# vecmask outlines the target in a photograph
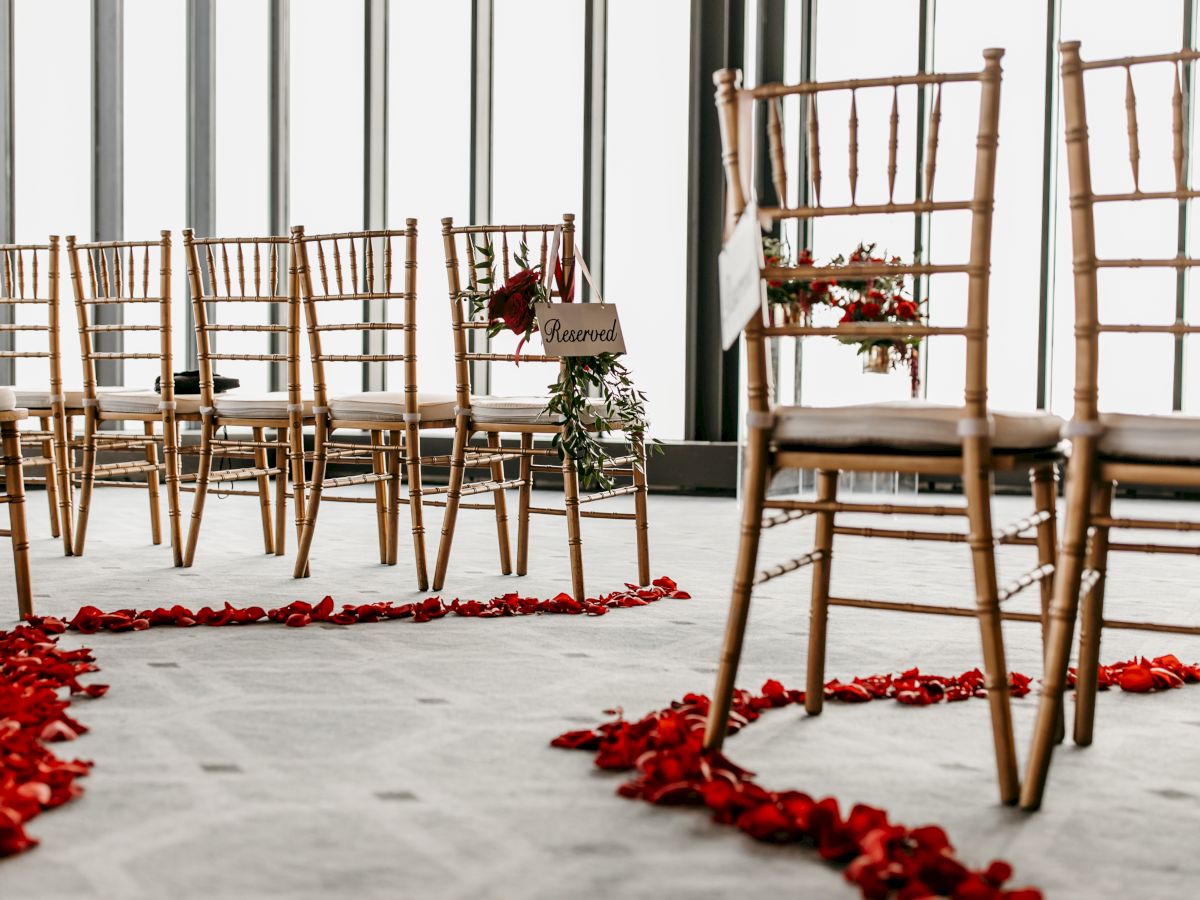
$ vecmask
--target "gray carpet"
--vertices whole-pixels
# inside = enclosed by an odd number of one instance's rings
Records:
[[[595,723],[615,704],[637,716],[691,690],[711,691],[736,543],[734,501],[656,497],[651,502],[653,571],[671,575],[696,596],[588,619],[565,616],[377,625],[160,630],[134,635],[66,636],[63,644],[94,646],[111,693],[73,709],[92,732],[61,751],[96,760],[83,798],[30,824],[42,847],[0,864],[3,898],[595,898],[852,897],[857,893],[809,850],[760,845],[694,811],[655,808],[614,796],[619,779],[593,770],[588,754],[548,748],[555,734]],[[1015,883],[1041,886],[1049,898],[1166,898],[1193,895],[1200,884],[1200,686],[1158,696],[1101,695],[1095,747],[1059,751],[1045,808],[1033,817],[997,805],[986,703],[917,709],[886,703],[832,707],[815,720],[792,708],[771,713],[727,745],[732,758],[759,773],[761,784],[881,805],[906,824],[941,823],[968,863],[1006,857],[1016,866]],[[41,612],[65,615],[84,602],[106,607],[231,601],[267,605],[331,594],[338,600],[413,598],[411,558],[403,541],[399,567],[379,567],[370,507],[330,504],[323,510],[310,581],[292,581],[290,560],[262,557],[257,506],[248,497],[211,501],[196,568],[175,572],[167,548],[149,546],[144,493],[99,490],[87,558],[63,559],[48,534],[41,494],[31,504],[36,603]],[[952,674],[979,664],[977,635],[970,620],[839,609],[832,616],[828,673],[844,677],[909,667]],[[966,548],[844,539],[833,572],[837,594],[963,603],[970,594]],[[563,519],[536,518],[534,572],[524,579],[499,577],[490,513],[463,513],[447,596],[483,598],[511,590],[546,597],[568,586]],[[808,580],[802,573],[772,582],[756,594],[740,684],[755,687],[770,675],[803,688]],[[1121,557],[1109,591],[1112,616],[1198,620],[1195,559]],[[627,523],[592,521],[584,532],[590,593],[617,587],[635,571]],[[1104,660],[1167,652],[1200,660],[1200,639],[1113,631],[1105,637]],[[1013,622],[1005,627],[1012,668],[1040,674],[1037,626]],[[762,560],[798,555],[811,540],[811,525],[801,523],[770,532]],[[1033,697],[1014,702],[1020,752],[1024,757],[1035,707]],[[1001,572],[1009,577],[1033,565],[1029,548],[1006,548]],[[1028,502],[1006,497],[997,504],[998,522],[1025,514]],[[1182,513],[1180,506],[1126,504],[1139,515]],[[0,559],[0,584],[11,584],[11,562]],[[1012,602],[1033,609],[1036,589]]]

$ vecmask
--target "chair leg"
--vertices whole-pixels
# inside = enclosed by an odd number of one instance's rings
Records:
[[[519,468],[519,477],[521,481],[519,492],[516,574],[521,577],[527,574],[531,498],[533,474],[533,457],[531,451],[533,447],[533,434],[523,432],[520,436],[520,447],[522,451]]]
[[[274,554],[270,484],[269,475],[261,474],[257,476],[256,481],[260,504],[260,514],[262,525],[264,549],[265,554]],[[254,451],[254,463],[256,468],[264,472],[269,468],[269,459],[267,451],[262,445],[265,439],[265,430],[261,427],[253,427],[252,432],[253,441],[257,444]]]
[[[1063,716],[1064,693],[1081,583],[1090,517],[1089,513],[1096,454],[1094,439],[1084,437],[1074,440],[1067,476],[1062,544],[1058,552],[1046,650],[1046,660],[1042,681],[1041,694],[1021,796],[1021,807],[1035,810],[1041,805],[1056,737],[1057,727]]]
[[[286,507],[287,501],[289,461],[289,443],[287,430],[280,428],[275,431],[276,446],[275,463],[278,473],[275,477],[275,511],[274,534],[274,550],[276,556],[285,556],[286,549],[287,511]]]
[[[437,559],[433,578],[432,589],[436,591],[442,590],[453,540],[465,469],[465,456],[469,426],[465,415],[456,418],[456,429],[451,453],[448,490]]]
[[[510,543],[507,519],[507,501],[505,489],[501,488],[492,492],[496,522],[501,573],[509,576],[512,572]],[[490,463],[490,478],[496,482],[503,482],[505,477],[503,460]],[[500,434],[492,432],[487,434],[487,445],[490,450],[499,450],[501,446]]]
[[[1076,690],[1076,703],[1074,729],[1074,742],[1082,747],[1092,744],[1103,619],[1103,606],[1109,545],[1109,527],[1097,526],[1093,529],[1087,553],[1086,568],[1095,573],[1093,586],[1082,598],[1082,613],[1080,617],[1080,638]],[[1092,518],[1110,517],[1115,483],[1097,483],[1094,489],[1091,502]]]
[[[184,567],[191,567],[193,564],[201,526],[205,503],[210,483],[213,455],[212,445],[215,429],[211,415],[205,415],[202,422],[200,451],[198,462],[198,471],[195,483],[196,489],[193,500],[190,523],[183,563]]]
[[[54,447],[55,469],[57,476],[57,493],[59,508],[58,517],[65,556],[73,555],[73,511],[72,502],[73,490],[71,486],[71,454],[64,416],[61,409],[51,418],[54,435]]]
[[[1030,475],[1036,512],[1049,512],[1049,518],[1037,526],[1036,536],[1037,546],[1037,557],[1039,566],[1051,565],[1055,563],[1057,543],[1056,503],[1057,493],[1057,467],[1053,464],[1032,468]],[[1041,607],[1041,626],[1043,646],[1043,666],[1047,649],[1049,615],[1053,596],[1054,578],[1042,578],[1039,584]],[[1065,722],[1060,718],[1056,731],[1056,742],[1061,743],[1065,734]]]
[[[178,423],[172,411],[167,411],[163,421],[165,474],[168,508],[168,528],[174,566],[183,567],[183,552],[181,528],[181,512],[180,465]]]
[[[57,538],[61,537],[61,527],[59,515],[58,486],[56,455],[54,451],[54,442],[50,437],[41,442],[41,455],[49,461],[44,467],[45,490],[48,502],[51,533],[52,537]],[[49,417],[40,417],[39,424],[41,430],[48,433],[51,429]]]
[[[649,584],[651,579],[648,533],[647,496],[647,476],[646,472],[647,458],[644,439],[638,439],[635,443],[635,454],[637,458],[634,463],[632,480],[636,490],[634,494],[636,539],[638,560],[638,576],[639,584],[644,586]]]
[[[20,434],[15,421],[0,423],[0,440],[3,449],[5,473],[5,487],[9,514],[19,618],[23,620],[33,615],[30,567],[28,553],[29,547],[25,514],[25,497],[20,439]]]
[[[387,527],[387,511],[388,507],[387,486],[383,481],[374,481],[372,485],[375,496],[375,506],[379,560],[381,565],[387,565],[389,541]],[[372,468],[372,475],[379,475],[386,474],[386,453],[380,450],[373,450],[371,454]],[[383,431],[373,430],[367,433],[372,444],[378,446],[383,443]]]
[[[402,485],[403,455],[408,447],[402,440],[402,432],[395,430],[388,432],[388,445],[390,449],[385,455],[386,471],[389,477],[386,483],[386,508],[388,540],[386,561],[388,565],[398,565],[398,524]]]
[[[768,479],[768,431],[764,429],[750,429],[746,470],[743,485],[740,542],[733,580],[731,601],[720,662],[704,738],[704,749],[720,751],[727,732],[729,712],[738,669],[756,569],[763,507]]]
[[[818,715],[822,711],[827,639],[828,605],[833,548],[835,514],[831,512],[817,512],[815,520],[814,552],[818,555],[812,565],[812,578],[805,707],[808,715]],[[817,500],[824,502],[836,502],[839,471],[817,471]]]
[[[964,484],[969,525],[968,541],[972,552],[977,615],[981,633],[986,687],[991,717],[1001,801],[1006,804],[1016,803],[1020,791],[1011,713],[1010,696],[996,574],[990,502],[991,485],[990,450],[985,436],[967,436],[963,443]]]
[[[314,457],[311,481],[303,527],[297,551],[297,556],[293,574],[295,578],[307,577],[308,571],[308,564],[311,545],[315,531],[316,519],[319,511],[327,465],[328,424],[323,416],[317,419],[314,441]]]
[[[94,474],[96,462],[96,431],[98,423],[94,414],[88,412],[85,416],[83,453],[75,539],[73,555],[82,556],[85,548],[90,506],[94,485]]]
[[[424,591],[428,589],[429,582],[428,578],[423,511],[420,450],[419,430],[416,423],[408,423],[402,445],[408,461],[409,504],[417,579],[418,590]],[[395,504],[398,512],[400,483],[398,479],[395,484]],[[395,430],[392,434],[393,443],[400,445],[401,433]],[[396,554],[395,539],[391,550],[394,563]]]
[[[307,512],[306,477],[305,466],[303,424],[297,413],[293,413],[289,428],[289,439],[291,459],[291,472],[294,512],[296,526],[297,544],[301,540],[305,527]],[[306,561],[302,577],[309,577],[310,567]]]
[[[567,523],[568,545],[572,582],[572,595],[579,603],[586,599],[583,565],[580,507],[579,500],[579,482],[577,468],[573,459],[568,455],[564,455],[562,467],[563,477],[565,515]]]
[[[147,485],[149,501],[152,543],[159,546],[162,541],[160,491],[159,473],[157,468],[158,462],[158,451],[157,444],[152,440],[148,440],[144,451],[146,462],[154,467],[147,472]],[[146,420],[143,424],[143,432],[149,439],[154,437],[154,423]]]

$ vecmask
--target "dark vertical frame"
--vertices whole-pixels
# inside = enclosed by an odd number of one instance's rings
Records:
[[[1039,409],[1050,408],[1052,382],[1053,330],[1057,204],[1058,128],[1060,89],[1058,66],[1058,47],[1061,18],[1061,0],[1046,0],[1046,24],[1043,135],[1041,232],[1041,253],[1039,281],[1036,405]]]
[[[917,201],[926,200],[923,174],[925,169],[927,130],[929,126],[931,87],[919,86],[916,93],[916,126],[914,164],[914,197]],[[917,71],[924,74],[935,67],[936,0],[919,0],[918,53]],[[928,260],[931,217],[928,212],[914,215],[913,260],[916,264]],[[929,276],[918,276],[913,278],[913,300],[919,304],[930,300]],[[919,349],[920,355],[919,364],[923,371],[921,381],[923,390],[928,386],[927,376],[930,356],[930,341],[925,338]]]
[[[470,183],[469,199],[472,224],[490,224],[492,215],[493,57],[493,0],[472,0],[471,27],[471,82],[470,113],[471,122]],[[471,385],[476,392],[486,394],[490,389],[490,367],[486,361],[471,361]],[[473,351],[482,351],[487,343],[486,334],[479,330],[471,330],[468,336],[468,346]]]
[[[15,235],[14,144],[14,51],[13,28],[13,0],[0,0],[0,243],[13,242]],[[0,384],[15,384],[15,361],[10,359],[0,360]],[[14,349],[14,333],[0,333],[0,350],[10,351]],[[14,320],[14,307],[5,304],[0,311],[0,323],[11,324]]]
[[[692,441],[735,441],[738,435],[737,418],[740,351],[737,345],[724,352],[721,347],[717,259],[723,236],[724,212],[723,172],[719,128],[713,96],[712,74],[719,69],[742,66],[745,13],[744,0],[693,0],[691,10],[691,39],[689,120],[687,293],[685,380],[685,436]]]
[[[186,15],[187,96],[186,137],[186,223],[201,237],[212,236],[215,226],[216,198],[215,145],[215,0],[188,0]],[[184,317],[187,367],[197,368],[197,346],[189,283]],[[175,265],[185,264],[180,259]]]
[[[364,226],[367,230],[387,228],[388,87],[388,0],[364,0],[365,45],[364,50]],[[362,385],[364,391],[381,391],[386,389],[386,364],[381,362],[363,362]],[[379,355],[386,353],[386,331],[368,331],[363,334],[363,353]],[[386,300],[367,300],[362,302],[365,321],[384,322],[387,315]],[[384,267],[377,268],[374,290],[384,290]]]
[[[1190,184],[1191,174],[1191,158],[1190,147],[1194,109],[1194,92],[1195,66],[1191,61],[1184,61],[1181,81],[1184,97],[1184,112],[1183,133],[1188,151],[1184,155],[1184,185]],[[1172,394],[1172,410],[1179,411],[1183,409],[1186,335],[1176,335],[1174,343]],[[1184,0],[1181,46],[1185,49],[1196,49],[1196,30],[1197,0]],[[1190,201],[1184,200],[1178,203],[1177,238],[1177,251],[1180,256],[1186,256],[1188,252]],[[1176,271],[1176,288],[1175,321],[1184,321],[1187,310],[1187,295],[1188,269],[1181,268]]]
[[[583,255],[594,278],[602,285],[604,261],[606,156],[605,151],[607,76],[607,0],[585,0],[584,46],[583,195],[581,238]],[[589,298],[580,284],[577,294],[578,299],[585,300]]]
[[[268,112],[269,124],[268,163],[268,227],[270,235],[288,235],[290,226],[288,201],[290,180],[290,0],[270,0],[268,38]],[[269,388],[272,392],[286,390],[287,378],[283,363],[271,362],[269,376]],[[272,355],[284,353],[282,335],[271,332],[269,344]],[[270,306],[270,324],[282,324],[281,311],[276,303]],[[276,284],[272,289],[277,292],[284,288]]]
[[[91,12],[92,62],[92,115],[91,119],[92,155],[92,222],[93,238],[100,241],[119,240],[123,238],[123,165],[123,0],[93,0]],[[124,383],[123,360],[96,360],[96,373],[99,386],[118,386]],[[118,352],[122,350],[121,332],[97,333],[95,345],[97,351]],[[119,324],[122,320],[120,304],[97,306],[95,316],[97,324]]]

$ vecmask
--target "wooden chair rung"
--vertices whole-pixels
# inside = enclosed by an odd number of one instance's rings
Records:
[[[326,479],[320,483],[323,488],[334,488],[354,485],[373,484],[387,481],[391,476],[385,473],[365,473]],[[370,502],[375,502],[373,497]]]
[[[920,515],[940,517],[964,517],[968,514],[965,506],[882,504],[859,503],[835,501],[768,499],[764,503],[764,509],[795,510],[814,512],[834,512],[897,515]]]
[[[636,520],[636,514],[632,513],[589,510],[581,510],[580,514],[581,518],[589,518],[623,520]],[[566,510],[548,507],[530,507],[528,512],[532,514],[558,516],[566,516]]]
[[[1110,551],[1119,552],[1140,552],[1149,554],[1182,555],[1200,556],[1200,546],[1172,545],[1145,543],[1132,543],[1110,542],[1108,546]]]
[[[824,551],[816,550],[787,561],[771,568],[758,572],[754,578],[753,584],[758,585],[809,566],[824,558]]]
[[[795,521],[812,516],[815,511],[805,510],[789,510],[764,518],[761,522],[761,529],[768,529],[786,524]]]
[[[503,490],[520,486],[524,482],[520,479],[497,481],[490,480],[464,483],[459,492],[461,496],[465,496],[492,491]],[[423,489],[423,493],[427,495],[433,495],[449,493],[450,489],[449,485],[432,487]]]
[[[1029,587],[1051,576],[1055,570],[1055,566],[1051,564],[1043,564],[1018,577],[1000,589],[997,595],[999,602],[1004,602]]]
[[[1092,516],[1088,520],[1093,527],[1101,527],[1140,530],[1155,530],[1189,532],[1200,531],[1200,522],[1183,520],[1177,521],[1134,518],[1118,518],[1107,516]]]
[[[595,502],[619,496],[629,495],[638,491],[639,487],[635,485],[625,485],[608,490],[580,496],[577,501],[581,504]]]

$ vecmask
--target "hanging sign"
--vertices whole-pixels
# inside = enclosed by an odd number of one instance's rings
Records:
[[[762,234],[756,205],[751,203],[744,209],[738,222],[719,255],[719,277],[722,345],[725,350],[735,343],[742,330],[755,314],[760,314],[765,300],[765,285],[761,276],[763,264]]]
[[[564,357],[594,356],[602,353],[623,354],[626,350],[616,305],[609,303],[540,303],[535,305],[538,328],[546,354]]]

